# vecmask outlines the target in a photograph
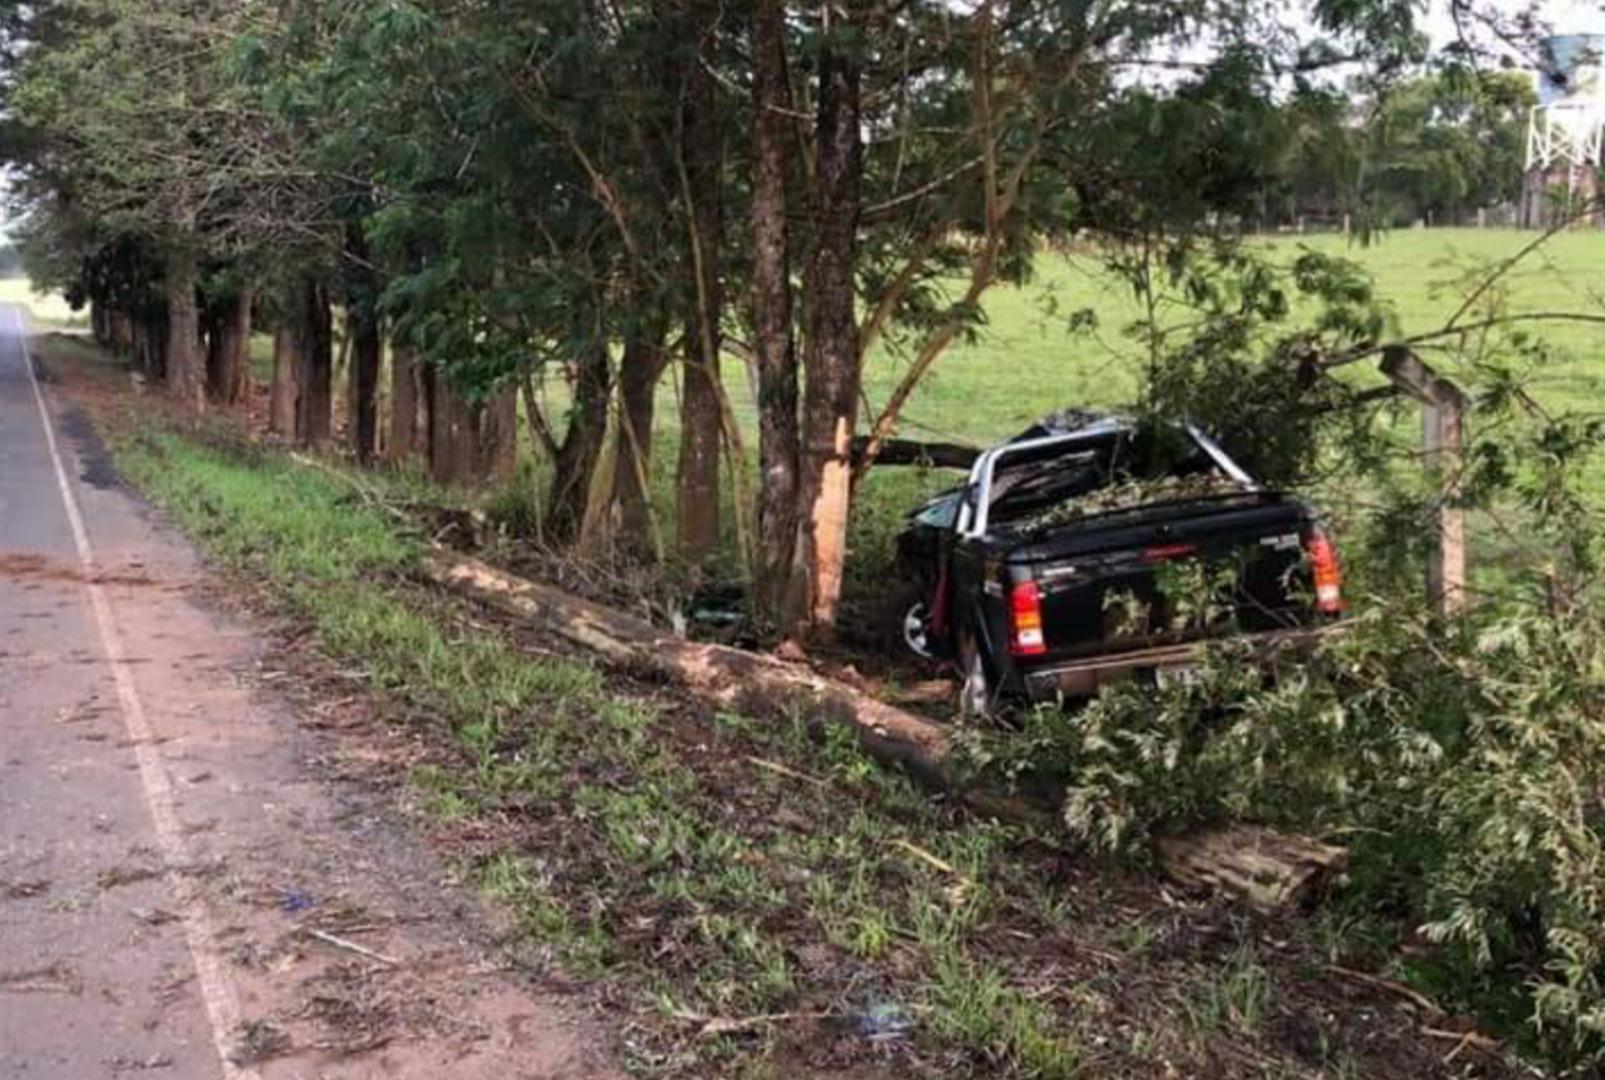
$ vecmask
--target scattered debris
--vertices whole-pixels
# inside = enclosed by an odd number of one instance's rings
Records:
[[[52,883],[47,880],[39,879],[0,883],[0,895],[12,900],[33,898],[45,894],[50,888]]]
[[[158,908],[134,908],[130,910],[131,916],[140,922],[153,927],[169,924],[178,920],[179,916],[167,910]]]
[[[751,764],[785,777],[819,787],[828,787],[828,781],[818,778],[790,768],[782,764],[755,756],[750,755],[746,758]]]
[[[102,872],[97,879],[97,883],[101,889],[106,890],[154,879],[162,876],[163,871],[159,868],[146,865],[121,865]]]
[[[175,1061],[168,1054],[154,1054],[143,1058],[130,1058],[119,1055],[108,1060],[107,1065],[114,1074],[127,1072],[156,1070],[171,1068]]]
[[[850,1016],[852,1030],[861,1037],[876,1042],[894,1041],[905,1037],[912,1031],[914,1024],[912,1016],[907,1008],[895,1002],[872,1000],[866,1007]]]
[[[16,993],[54,993],[78,996],[83,992],[82,980],[64,963],[57,961],[44,967],[13,971],[0,971],[0,990]]]
[[[229,1061],[238,1067],[254,1065],[288,1053],[293,1044],[291,1037],[281,1028],[268,1021],[256,1020],[243,1023],[236,1038],[236,1044],[228,1055]]]
[[[1343,978],[1366,986],[1384,990],[1404,998],[1429,1016],[1445,1016],[1444,1010],[1433,1001],[1413,989],[1398,982],[1333,964],[1328,964],[1326,970]]]
[[[1267,912],[1307,904],[1342,876],[1347,868],[1347,849],[1250,825],[1234,825],[1225,828],[1201,831],[1159,841],[1160,860],[1167,875],[1182,885],[1220,891],[1242,899],[1258,911]]]
[[[288,913],[299,913],[310,909],[317,903],[312,894],[304,890],[291,888],[283,890],[283,898],[280,905],[281,909]]]
[[[346,950],[391,967],[400,966],[400,961],[377,952],[360,944],[314,928],[306,928],[304,932],[314,939],[334,947]]]
[[[708,1038],[745,1034],[760,1028],[779,1023],[800,1020],[827,1020],[832,1014],[828,1012],[793,1012],[766,1014],[747,1017],[712,1017],[686,1010],[680,1010],[672,1014],[676,1019],[701,1025],[698,1032],[699,1037]]]

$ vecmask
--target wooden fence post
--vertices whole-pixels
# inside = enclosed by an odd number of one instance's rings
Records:
[[[1385,348],[1380,368],[1392,382],[1423,404],[1423,466],[1434,489],[1433,542],[1427,557],[1426,586],[1429,602],[1444,616],[1454,615],[1464,607],[1467,563],[1464,512],[1459,503],[1464,471],[1464,395],[1455,384],[1439,375],[1407,348],[1398,346]]]

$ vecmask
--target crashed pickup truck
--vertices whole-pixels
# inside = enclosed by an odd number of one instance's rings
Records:
[[[902,639],[914,653],[956,660],[963,680],[961,711],[986,716],[1004,699],[1048,700],[1090,696],[1108,681],[1136,676],[1164,681],[1189,678],[1203,643],[1224,637],[1245,638],[1268,653],[1309,643],[1338,619],[1343,608],[1338,555],[1310,507],[1290,496],[1262,488],[1202,431],[1188,424],[1142,424],[1114,416],[1070,411],[978,455],[963,486],[934,498],[912,514],[898,541],[898,561],[909,588],[899,612]]]

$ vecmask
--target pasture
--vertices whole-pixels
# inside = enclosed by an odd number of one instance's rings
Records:
[[[995,289],[986,299],[987,325],[973,342],[956,346],[939,362],[906,411],[905,434],[987,442],[1009,435],[1048,412],[1069,405],[1112,406],[1131,400],[1137,389],[1143,349],[1126,331],[1141,314],[1134,296],[1094,256],[1044,256],[1040,259],[1036,281],[1023,287]],[[1405,335],[1426,332],[1442,325],[1465,297],[1469,283],[1534,240],[1537,233],[1512,230],[1443,229],[1390,232],[1363,246],[1333,235],[1267,240],[1264,246],[1290,261],[1302,247],[1352,260],[1370,273]],[[1566,310],[1605,315],[1605,232],[1576,232],[1555,236],[1499,280],[1512,312]],[[1550,408],[1583,410],[1605,408],[1605,324],[1556,323],[1536,323],[1529,328],[1556,348],[1551,366],[1530,373],[1534,394]],[[883,349],[866,380],[871,403],[879,405],[907,361]],[[1097,314],[1096,330],[1077,332],[1070,329],[1070,313],[1085,308]]]

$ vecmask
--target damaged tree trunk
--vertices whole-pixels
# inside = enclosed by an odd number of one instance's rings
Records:
[[[807,271],[807,345],[804,359],[806,376],[802,419],[800,516],[789,604],[795,629],[803,638],[825,638],[833,632],[843,581],[851,490],[851,444],[857,420],[859,385],[855,273],[861,194],[862,153],[860,61],[848,51],[827,46],[820,55],[815,177],[816,244]]]
[[[1053,806],[965,787],[955,774],[952,742],[947,727],[897,708],[856,689],[775,657],[720,645],[687,641],[634,616],[504,572],[484,562],[437,548],[424,555],[421,571],[428,580],[512,617],[548,630],[610,663],[681,684],[718,707],[747,715],[788,720],[799,717],[815,727],[841,723],[854,729],[865,752],[883,763],[902,767],[926,783],[957,792],[981,813],[1043,829],[1051,825]],[[1340,879],[1348,863],[1345,849],[1255,826],[1240,825],[1160,841],[1160,855],[1167,872],[1182,884],[1221,891],[1265,911],[1311,902]]]
[[[573,399],[567,431],[555,460],[547,517],[556,539],[567,540],[574,536],[584,518],[593,475],[606,437],[609,398],[611,394],[611,372],[606,339],[587,341],[575,362]]]

